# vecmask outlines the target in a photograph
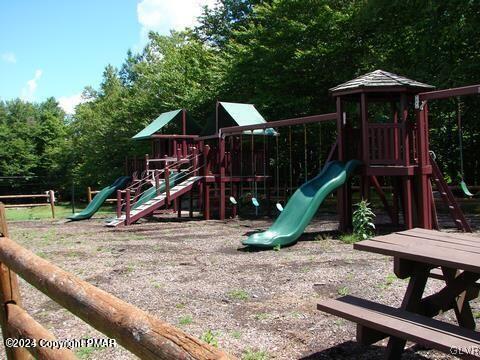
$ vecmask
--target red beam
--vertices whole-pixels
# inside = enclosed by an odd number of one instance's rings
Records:
[[[273,128],[298,125],[312,123],[327,121],[336,120],[337,116],[337,113],[330,113],[326,114],[308,116],[304,117],[287,119],[275,121],[271,121],[264,123],[251,125],[226,127],[219,130],[220,135],[237,134],[247,131],[251,130]]]
[[[420,101],[429,100],[440,99],[459,96],[471,95],[480,94],[480,85],[469,85],[471,86],[460,87],[440,90],[420,93],[419,96]]]
[[[191,135],[183,134],[185,135],[175,134],[170,135],[164,134],[154,134],[150,136],[152,137],[150,138],[165,139],[195,139],[199,137],[198,135]]]

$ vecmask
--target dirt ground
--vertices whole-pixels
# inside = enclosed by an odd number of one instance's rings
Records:
[[[316,310],[316,304],[324,299],[350,294],[393,306],[399,306],[408,281],[394,278],[392,258],[354,250],[351,245],[342,243],[335,232],[337,225],[333,216],[322,216],[320,220],[315,220],[296,245],[276,251],[247,252],[239,242],[250,232],[267,228],[272,220],[246,220],[210,221],[179,219],[148,221],[128,227],[113,229],[104,226],[104,219],[98,218],[82,222],[48,221],[11,222],[10,226],[12,238],[32,251],[62,268],[136,306],[196,336],[211,330],[220,348],[241,358],[252,359],[382,359],[385,342],[368,347],[358,346],[355,342],[355,327],[352,323]],[[23,281],[21,287],[24,305],[35,319],[49,328],[60,339],[103,336]],[[77,348],[77,355],[84,359],[131,359],[135,357],[120,347],[112,349]],[[406,352],[405,359],[447,359],[454,358],[437,352],[413,348]],[[440,282],[431,279],[428,286],[430,292],[441,286]],[[474,301],[472,305],[475,314],[480,314],[480,304]],[[444,319],[453,320],[453,314],[445,313]]]

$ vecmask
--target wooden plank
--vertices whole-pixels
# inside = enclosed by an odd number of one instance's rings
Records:
[[[47,198],[50,196],[47,194],[30,194],[32,195],[24,194],[19,194],[15,195],[4,195],[0,196],[0,199],[14,199],[31,198]]]
[[[396,245],[404,245],[409,247],[418,248],[434,247],[435,248],[442,248],[448,251],[469,252],[476,254],[480,254],[480,248],[467,245],[433,239],[425,238],[421,238],[412,236],[398,235],[396,237],[389,235],[378,237],[378,241],[380,241]]]
[[[160,320],[132,305],[125,302],[106,292],[101,290],[39,257],[7,238],[3,238],[0,242],[0,260],[6,264],[28,282],[56,302],[107,336],[115,339],[128,350],[142,359],[230,359],[230,356],[175,327]]]
[[[5,208],[16,208],[33,207],[46,206],[50,206],[50,204],[48,203],[34,203],[30,204],[11,204],[5,205]]]
[[[434,244],[438,244],[438,246],[442,246],[442,244],[458,245],[459,249],[463,247],[466,247],[468,251],[476,251],[474,250],[480,251],[480,242],[473,242],[466,240],[461,239],[457,239],[453,237],[449,237],[440,235],[436,235],[435,238],[428,234],[416,233],[408,233],[408,234],[399,232],[401,233],[396,233],[397,235],[402,236],[406,238],[413,239],[420,243]]]
[[[434,348],[449,354],[452,347],[466,349],[480,346],[480,333],[403,310],[394,308],[351,296],[346,296],[336,300],[329,300],[317,305],[318,309],[349,320],[384,333],[420,344],[430,348]],[[465,354],[464,358],[469,359],[478,359],[480,354],[469,355]]]
[[[354,249],[376,253],[424,263],[433,265],[434,266],[443,266],[470,271],[476,273],[480,273],[480,265],[479,256],[475,254],[470,254],[462,252],[462,256],[458,256],[458,252],[455,251],[447,252],[445,250],[432,247],[423,248],[419,247],[409,247],[396,244],[391,244],[371,239],[373,240],[365,240],[354,244]]]
[[[55,336],[32,318],[27,312],[17,305],[10,303],[6,305],[8,317],[8,327],[11,335],[15,338],[33,339],[37,341],[37,346],[25,348],[28,351],[37,359],[48,360],[73,360],[77,358],[72,351],[66,348],[57,349],[53,348],[39,346],[38,341],[43,340],[54,341],[56,340]]]
[[[427,235],[431,234],[437,236],[450,237],[455,239],[459,239],[469,241],[473,243],[480,243],[480,237],[474,236],[469,234],[456,232],[454,233],[448,233],[439,231],[431,230],[420,228],[414,228],[400,233],[410,233],[408,232],[427,234]]]

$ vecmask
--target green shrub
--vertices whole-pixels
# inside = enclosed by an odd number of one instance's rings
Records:
[[[374,235],[375,227],[373,223],[373,219],[375,218],[375,215],[371,209],[370,205],[367,201],[363,200],[356,204],[356,209],[353,214],[353,234],[357,236],[360,239],[367,239]]]
[[[218,334],[217,333],[212,331],[213,330],[207,330],[207,331],[203,333],[200,337],[201,340],[215,347],[218,347],[218,337],[217,339]]]

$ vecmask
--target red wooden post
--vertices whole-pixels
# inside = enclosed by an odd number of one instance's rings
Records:
[[[219,179],[220,183],[220,195],[219,214],[220,220],[225,220],[225,202],[226,198],[225,191],[225,165],[226,160],[225,151],[225,140],[222,136],[219,141],[219,155],[220,175]]]
[[[191,191],[189,193],[189,217],[192,218],[193,216],[193,195],[194,187],[192,187]]]
[[[160,189],[159,176],[158,170],[155,169],[154,171],[154,175],[156,191],[157,197],[160,193]]]
[[[204,214],[205,220],[209,220],[210,218],[210,186],[207,181],[206,177],[210,175],[210,168],[211,164],[209,154],[210,150],[210,146],[209,145],[205,145],[204,147],[203,145],[203,160],[205,164],[204,167],[204,177],[203,193],[203,197],[204,201],[203,202]]]
[[[194,170],[193,172],[193,176],[197,176],[198,174],[198,152],[196,147],[192,147],[193,156],[192,165]]]
[[[119,218],[121,217],[122,209],[122,190],[117,190],[117,203],[116,210],[117,218]]]
[[[428,155],[428,141],[427,132],[428,106],[425,102],[422,108],[419,109],[417,119],[417,152],[419,172],[418,179],[418,208],[419,226],[423,228],[430,229],[432,228],[431,223],[431,211],[430,196],[428,190],[428,181],[427,168],[429,164]]]
[[[361,117],[362,141],[363,152],[362,155],[362,161],[367,168],[370,164],[370,155],[371,157],[370,148],[369,138],[368,117],[368,106],[365,93],[361,93],[361,101],[360,105]],[[362,191],[361,189],[362,198],[368,200],[369,196],[370,182],[368,176],[363,176],[362,179]]]
[[[130,193],[130,189],[126,189],[125,193],[126,195],[125,213],[126,217],[126,225],[130,225],[130,218],[131,202]]]
[[[168,167],[166,167],[164,172],[165,180],[165,186],[166,198],[166,202],[167,208],[170,204],[170,171]]]
[[[342,108],[342,102],[340,97],[336,97],[337,123],[337,128],[338,150],[338,161],[345,161],[345,126],[346,118]],[[337,190],[337,210],[339,218],[339,225],[340,231],[346,231],[348,224],[348,213],[346,202],[346,189],[344,185]]]
[[[184,196],[180,196],[174,200],[178,200],[177,205],[177,217],[180,218],[181,218],[182,202],[182,197]]]

